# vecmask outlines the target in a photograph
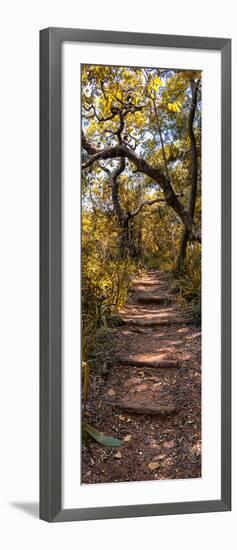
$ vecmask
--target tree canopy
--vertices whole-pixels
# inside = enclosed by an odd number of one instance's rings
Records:
[[[82,71],[82,164],[84,179],[84,192],[88,194],[90,185],[91,197],[97,194],[96,201],[98,202],[100,193],[94,189],[97,181],[103,195],[104,208],[112,208],[121,227],[126,223],[126,218],[132,218],[151,201],[168,205],[176,215],[176,220],[184,226],[190,239],[201,241],[200,217],[194,220],[194,208],[190,206],[190,193],[195,178],[195,203],[198,181],[198,172],[197,165],[200,159],[201,139],[201,121],[200,74],[196,71],[105,66],[92,66],[84,65]],[[127,188],[126,206],[123,196],[125,184]],[[132,193],[136,188],[138,193]]]

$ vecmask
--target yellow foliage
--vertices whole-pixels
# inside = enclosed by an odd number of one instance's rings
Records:
[[[179,113],[181,109],[180,108],[181,104],[178,100],[177,102],[171,103],[169,101],[168,105],[168,109],[173,112],[175,113]]]

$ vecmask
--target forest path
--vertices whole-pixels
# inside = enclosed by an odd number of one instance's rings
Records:
[[[102,447],[92,442],[83,451],[82,483],[91,483],[159,479],[195,478],[201,476],[201,377],[200,360],[201,336],[200,329],[187,323],[187,319],[177,301],[170,291],[169,275],[150,269],[135,280],[126,305],[120,313],[122,324],[114,330],[115,344],[115,353],[111,362],[106,380],[100,375],[94,380],[87,409],[87,415],[93,419],[93,424],[100,430],[123,440],[123,445],[118,449]]]

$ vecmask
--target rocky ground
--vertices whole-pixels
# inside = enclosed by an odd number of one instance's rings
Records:
[[[129,481],[197,478],[201,476],[201,334],[200,329],[191,324],[170,290],[169,277],[163,273],[151,270],[144,273],[135,281],[128,302],[121,312],[121,323],[109,333],[110,348],[109,359],[105,371],[92,372],[89,397],[84,414],[84,419],[106,434],[120,439],[124,442],[120,448],[110,448],[101,446],[91,439],[82,448],[82,483],[103,483]]]

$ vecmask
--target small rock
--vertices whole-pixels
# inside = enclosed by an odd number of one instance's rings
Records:
[[[116,391],[112,388],[107,391],[107,395],[112,396],[116,395]]]
[[[115,455],[114,453],[114,458],[119,459],[123,458],[122,457],[121,453],[119,450]]]
[[[149,470],[154,471],[160,468],[160,463],[157,461],[153,461],[149,463],[148,466]]]
[[[124,438],[124,442],[125,440],[127,442],[131,440],[132,436],[130,433],[128,436],[127,434]]]
[[[137,391],[140,391],[138,392],[146,390],[148,387],[148,385],[146,384],[140,384],[138,388],[137,386]]]
[[[174,442],[172,441],[167,441],[166,443],[165,441],[163,445],[165,447],[163,448],[170,449],[174,446]]]

